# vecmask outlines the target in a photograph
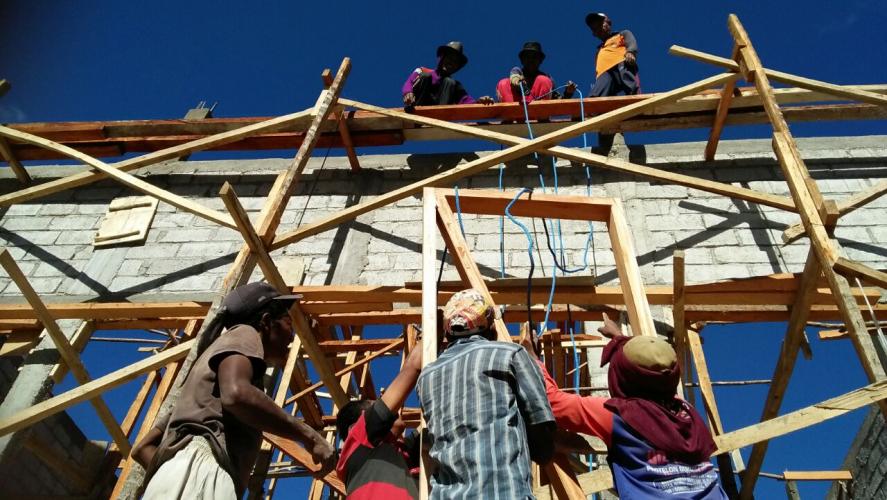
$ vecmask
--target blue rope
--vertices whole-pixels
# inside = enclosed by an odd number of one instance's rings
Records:
[[[532,188],[523,187],[506,207],[504,212],[506,217],[520,228],[524,233],[528,242],[528,254],[530,261],[530,269],[527,282],[527,304],[528,323],[533,330],[532,313],[531,305],[532,279],[535,267],[533,256],[533,240],[530,232],[525,225],[512,216],[510,209],[523,193],[532,193]]]
[[[458,185],[454,185],[455,205],[457,213],[457,217],[461,232],[464,238],[465,232],[464,227],[462,219],[462,214],[460,204],[459,192]]]

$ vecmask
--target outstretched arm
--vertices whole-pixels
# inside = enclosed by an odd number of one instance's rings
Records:
[[[415,386],[418,377],[421,370],[422,358],[422,347],[421,342],[417,342],[410,353],[402,369],[382,396],[381,400],[391,412],[396,413],[401,409],[406,399]]]
[[[218,366],[218,377],[221,402],[224,409],[234,415],[242,422],[257,429],[298,441],[311,453],[314,460],[321,465],[320,475],[327,474],[335,465],[333,449],[323,437],[299,419],[287,413],[262,391],[252,385],[253,367],[249,358],[241,354],[231,353],[221,360]]]

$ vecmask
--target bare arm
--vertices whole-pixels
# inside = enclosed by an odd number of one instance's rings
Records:
[[[415,386],[418,377],[421,370],[422,356],[422,347],[421,342],[417,342],[410,353],[402,369],[382,396],[381,399],[389,410],[396,413],[401,409],[406,399]]]
[[[298,441],[310,452],[316,462],[322,464],[321,473],[325,474],[335,465],[333,451],[329,443],[313,429],[275,404],[265,393],[252,385],[253,369],[251,361],[244,355],[234,353],[225,357],[220,363],[217,369],[221,402],[224,409],[234,415],[242,422],[257,429]]]
[[[157,427],[152,427],[142,440],[137,443],[133,448],[131,454],[133,459],[146,469],[151,462],[163,437],[164,431]]]

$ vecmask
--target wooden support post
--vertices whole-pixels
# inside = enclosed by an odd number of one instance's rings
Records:
[[[730,15],[728,25],[737,44],[744,45],[744,58],[749,67],[758,69],[755,83],[774,129],[773,146],[788,184],[820,265],[850,333],[864,369],[870,381],[884,380],[887,376],[877,356],[871,339],[866,330],[864,321],[855,302],[851,297],[851,291],[846,279],[836,274],[832,268],[838,258],[836,246],[830,240],[825,228],[825,223],[819,212],[819,207],[823,206],[822,198],[815,185],[807,182],[810,177],[773,94],[773,90],[766,76],[762,70],[762,66],[743,27],[735,15]],[[879,403],[882,413],[887,417],[887,404]]]
[[[720,137],[724,127],[736,87],[736,82],[733,80],[725,84],[721,91],[720,97],[711,130],[704,152],[704,159],[707,161],[713,161],[716,153]],[[733,59],[737,58],[739,54],[739,47],[734,44],[733,53]]]
[[[785,487],[787,495],[788,500],[801,500],[798,488],[796,482],[793,480],[785,480]]]
[[[361,167],[355,151],[353,142],[347,122],[348,111],[342,110],[336,116],[338,130],[351,168],[353,172],[361,171]],[[325,69],[322,73],[322,80],[327,88],[331,85],[333,80],[332,75],[329,69]]]
[[[549,484],[557,496],[561,500],[583,500],[587,498],[586,494],[583,490],[569,461],[565,455],[556,455],[552,461],[542,467],[546,474],[549,480]]]
[[[434,190],[434,194],[440,231],[448,245],[453,261],[463,279],[465,285],[478,291],[494,309],[494,318],[497,340],[505,342],[512,342],[505,323],[502,319],[501,315],[477,266],[470,254],[470,249],[462,234],[455,217],[442,191]]]
[[[685,305],[686,301],[685,288],[685,252],[682,250],[675,250],[673,254],[673,300],[672,305],[674,328],[674,343],[679,363],[682,365],[682,377],[686,383],[688,381],[689,369],[685,362],[687,358],[687,326],[685,314]],[[679,389],[683,393],[683,386]]]
[[[887,179],[868,189],[849,197],[839,202],[837,206],[839,214],[842,217],[878,198],[887,193]],[[799,222],[791,226],[783,232],[782,237],[783,242],[787,244],[804,235],[804,228],[803,224]]]
[[[437,323],[438,301],[436,268],[437,258],[437,201],[434,188],[424,188],[423,193],[423,229],[422,252],[423,257],[422,266],[422,311],[421,315],[422,327],[422,364],[423,368],[437,359],[438,338]],[[430,460],[426,453],[422,453],[419,482],[420,496],[421,500],[427,500],[429,495],[429,485],[430,477],[428,471]],[[421,423],[423,429],[426,425],[423,415]],[[424,442],[420,449],[424,449]]]
[[[883,287],[887,288],[887,273],[876,270],[864,264],[841,257],[836,260],[834,269],[843,275],[858,278],[865,282],[871,283]]]
[[[608,229],[615,259],[617,272],[625,298],[625,303],[633,335],[656,336],[655,327],[649,307],[638,267],[630,230],[625,219],[620,199],[614,199],[611,208],[610,218],[608,224]]]
[[[82,386],[90,382],[89,374],[65,335],[61,330],[25,276],[12,257],[8,250],[4,248],[0,252],[0,263],[34,310],[35,313],[52,339],[57,349],[77,382]],[[125,454],[129,454],[131,446],[125,434],[108,407],[100,397],[96,396],[90,400],[98,415],[121,452]]]
[[[25,168],[18,160],[15,156],[9,143],[5,138],[0,137],[0,155],[8,164],[19,181],[24,185],[30,185],[33,181]]]

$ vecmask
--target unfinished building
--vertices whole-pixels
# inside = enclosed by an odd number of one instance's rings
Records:
[[[560,385],[587,394],[607,389],[596,362],[604,342],[588,324],[607,311],[620,314],[633,335],[669,335],[685,363],[686,393],[704,407],[718,447],[717,456],[725,486],[750,499],[771,439],[870,404],[877,408],[865,429],[883,427],[887,393],[878,319],[886,314],[881,292],[887,286],[885,240],[887,149],[883,136],[794,140],[786,122],[840,119],[883,119],[887,114],[887,85],[839,86],[782,73],[762,66],[739,20],[732,16],[733,60],[676,47],[671,52],[722,67],[728,71],[665,93],[621,97],[535,102],[526,108],[536,139],[525,139],[524,109],[519,103],[418,108],[413,115],[341,98],[351,64],[345,60],[311,109],[275,118],[169,120],[27,124],[0,127],[0,150],[9,165],[0,178],[0,232],[5,248],[0,254],[0,322],[3,401],[0,405],[0,488],[12,496],[134,497],[143,473],[128,456],[131,446],[171,405],[197,351],[203,327],[228,289],[257,278],[305,296],[292,312],[298,335],[287,364],[268,389],[272,398],[319,429],[331,430],[337,408],[354,395],[377,396],[372,362],[409,352],[422,330],[425,363],[435,357],[436,311],[454,291],[471,285],[503,308],[498,330],[503,341],[532,323],[543,323],[545,361]],[[736,430],[723,428],[699,335],[707,323],[781,321],[789,324],[759,424]],[[835,323],[823,336],[853,344],[871,385],[782,416],[779,407],[798,355],[808,349],[804,328],[811,321]],[[538,497],[579,498],[613,488],[608,469],[568,453],[536,474]],[[711,127],[709,143],[617,147],[609,155],[556,145],[587,132]],[[315,465],[299,445],[268,435],[250,485],[250,496],[272,495],[279,481],[308,476]],[[371,146],[466,137],[483,138],[504,146],[500,151],[441,155],[371,155]],[[139,346],[141,359],[91,379],[78,354],[90,344],[127,340]],[[833,480],[836,498],[854,487],[858,498],[876,498],[885,486],[851,484],[848,471],[797,471],[783,475],[790,496],[796,480]],[[203,149],[299,149],[293,159],[186,161],[183,157]],[[64,411],[89,401],[112,439],[105,448],[85,438]],[[113,416],[102,394],[136,378],[141,386],[123,420]],[[718,142],[723,126],[772,123],[774,139]],[[311,498],[344,493],[342,482],[333,474],[312,481]],[[85,166],[21,167],[19,160],[73,158]],[[51,390],[70,371],[79,386],[61,394]],[[145,153],[110,164],[98,159],[132,152]],[[420,410],[407,407],[404,419],[417,426]],[[345,148],[346,157],[329,157],[322,148]],[[752,446],[747,462],[734,451]],[[791,86],[774,91],[770,79]]]

